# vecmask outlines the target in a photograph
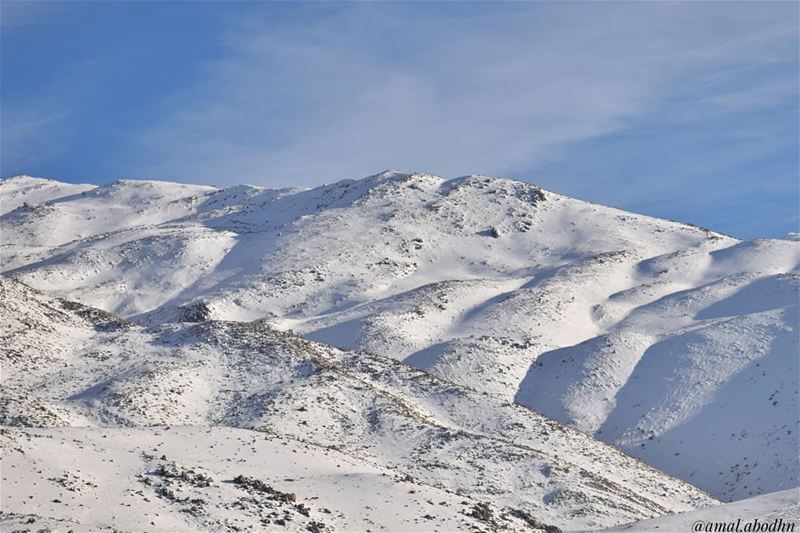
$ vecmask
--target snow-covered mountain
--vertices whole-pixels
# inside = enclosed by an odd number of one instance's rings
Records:
[[[65,344],[53,333],[38,336],[34,344],[19,348],[21,356],[63,354],[67,367],[31,360],[13,378],[3,377],[7,422],[16,425],[69,425],[222,424],[237,427],[293,427],[285,412],[267,416],[260,409],[314,389],[292,356],[280,363],[283,374],[253,376],[211,348],[236,338],[264,337],[320,353],[351,371],[393,375],[394,394],[416,406],[421,395],[440,406],[424,408],[441,425],[541,446],[541,416],[511,403],[527,407],[604,441],[725,501],[798,486],[798,314],[800,242],[788,240],[742,241],[690,225],[633,214],[559,195],[526,183],[478,176],[444,180],[433,175],[390,172],[306,190],[239,186],[225,189],[125,179],[103,187],[71,185],[26,176],[0,181],[0,261],[5,275],[25,282],[14,289],[77,301],[129,319],[133,324],[114,334],[76,326]],[[631,508],[612,518],[593,508],[580,520],[548,500],[538,512],[542,521],[572,527],[610,525],[678,509],[655,499],[662,511]],[[390,437],[376,443],[374,434],[394,435],[398,425],[373,427],[358,418],[355,441],[379,454],[388,454]],[[148,379],[151,372],[187,397],[156,405]],[[342,382],[341,389],[354,393],[345,400],[361,417],[377,399]],[[299,429],[304,436],[352,415],[339,412],[319,415]],[[567,454],[582,455],[572,444],[588,437],[565,429]],[[414,464],[404,447],[401,460],[380,458],[380,465]],[[85,353],[102,354],[86,368],[71,364]],[[511,431],[501,421],[520,412],[520,431]],[[443,423],[440,401],[462,414]],[[348,431],[325,429],[338,447]],[[280,385],[292,372],[304,375],[295,386]],[[519,480],[533,474],[502,463]],[[520,502],[499,499],[492,505],[518,509]],[[430,383],[412,393],[405,381]],[[498,486],[516,486],[511,478],[495,477]],[[300,341],[296,335],[342,349]],[[423,375],[394,359],[426,371]],[[307,410],[324,408],[310,400]],[[457,400],[442,391],[459,391]]]
[[[761,531],[792,531],[800,520],[800,489],[794,488],[749,498],[722,505],[689,512],[646,520],[608,529],[607,532],[632,532],[636,533],[655,532],[706,531],[710,524],[710,529],[728,529],[732,531],[752,531],[757,528]]]
[[[360,530],[379,527],[401,530],[511,529],[556,531],[555,527],[594,528],[715,504],[708,495],[574,429],[493,396],[459,387],[392,359],[377,355],[342,351],[257,324],[211,321],[144,328],[103,311],[44,295],[10,278],[0,276],[0,314],[4,335],[1,413],[4,474],[13,473],[13,486],[5,477],[2,505],[8,527],[32,520],[37,526],[142,528],[142,512],[161,530],[260,528]],[[79,506],[88,512],[76,519]]]

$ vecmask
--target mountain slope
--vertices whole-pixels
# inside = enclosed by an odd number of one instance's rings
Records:
[[[127,181],[50,201],[59,210],[40,218],[28,216],[46,205],[17,209],[0,217],[3,233],[0,251],[4,272],[48,293],[74,299],[152,326],[200,320],[262,321],[272,327],[343,348],[363,350],[401,360],[461,386],[525,405],[606,441],[725,500],[797,486],[798,477],[797,278],[800,243],[780,240],[739,241],[704,229],[594,205],[514,181],[476,176],[446,181],[433,175],[386,172],[361,180],[349,180],[309,190],[274,190],[243,186],[220,190],[161,183]],[[15,178],[0,182],[0,191],[20,188]],[[99,225],[84,222],[87,216],[114,223]],[[52,227],[59,228],[58,240],[49,236]]]
[[[7,525],[32,518],[38,523],[73,520],[90,527],[132,527],[136,515],[119,506],[143,505],[159,527],[173,529],[230,529],[238,519],[245,526],[311,527],[311,520],[336,529],[362,529],[369,520],[390,529],[473,528],[541,529],[546,524],[572,528],[599,527],[711,505],[715,501],[690,485],[670,477],[583,434],[519,406],[445,382],[393,359],[364,353],[344,352],[257,324],[212,321],[144,328],[96,309],[49,297],[0,275],[0,315],[6,342],[0,352],[4,368],[2,405],[4,460],[13,465],[9,482],[21,489],[2,493]],[[277,509],[272,493],[254,481],[235,481],[237,476],[261,480],[279,492],[294,492],[312,509],[306,516],[294,501]],[[410,507],[397,514],[383,514],[390,494]],[[81,518],[73,513],[82,504],[102,511]],[[268,494],[242,503],[243,492]],[[358,512],[355,495],[361,496],[366,514]],[[80,494],[66,495],[62,488],[75,486]],[[212,487],[199,474],[215,479]],[[280,523],[286,512],[293,522]],[[241,514],[228,512],[243,505]],[[23,429],[32,426],[56,429]]]
[[[659,531],[689,531],[693,527],[711,527],[735,529],[737,525],[744,532],[748,526],[752,531],[755,527],[763,531],[791,531],[800,520],[800,489],[794,488],[749,498],[735,502],[690,512],[650,519],[608,529],[608,532],[632,531],[636,532]],[[714,526],[714,522],[724,524],[720,526]]]

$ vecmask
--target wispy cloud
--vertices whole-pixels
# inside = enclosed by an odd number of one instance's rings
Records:
[[[14,169],[12,173],[23,173],[37,160],[49,158],[59,154],[68,149],[65,145],[55,142],[45,133],[50,129],[60,127],[70,115],[69,111],[46,107],[29,107],[22,109],[2,109],[2,136],[0,140],[4,168]]]
[[[505,4],[496,9],[476,8],[454,15],[445,11],[421,18],[406,4],[353,4],[319,16],[311,25],[274,29],[267,13],[234,23],[227,37],[227,59],[209,64],[207,78],[199,85],[166,101],[164,121],[142,136],[142,145],[152,157],[147,173],[217,182],[246,181],[284,184],[362,175],[384,167],[423,169],[451,176],[475,172],[501,174],[537,165],[565,154],[571,144],[625,130],[677,100],[676,109],[699,121],[703,113],[768,105],[793,93],[792,80],[726,87],[743,72],[787,61],[786,50],[796,42],[795,22],[778,11],[759,9],[752,3]]]
[[[23,171],[74,181],[106,181],[123,176],[219,184],[311,185],[392,168],[429,171],[449,177],[476,172],[525,179],[557,191],[622,208],[691,221],[742,236],[781,235],[798,212],[798,4],[790,2],[657,2],[269,3],[70,2],[57,12],[21,10],[4,19],[13,23],[2,32],[2,174]],[[760,209],[761,216],[744,216],[743,204]]]
[[[62,2],[34,0],[3,0],[0,4],[0,27],[6,28],[26,26],[37,22],[64,7]]]

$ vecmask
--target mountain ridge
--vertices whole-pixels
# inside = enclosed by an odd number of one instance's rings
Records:
[[[800,247],[797,241],[774,239],[740,240],[705,229],[583,202],[519,181],[473,176],[446,180],[429,174],[390,171],[304,190],[236,186],[224,189],[168,183],[127,181],[84,191],[50,181],[29,191],[19,182],[0,181],[1,271],[44,292],[100,308],[147,327],[207,320],[254,321],[347,350],[360,350],[401,360],[457,385],[529,407],[609,443],[726,501],[799,485],[797,400],[797,300]],[[719,415],[725,412],[746,413],[750,426]]]
[[[595,527],[709,505],[715,501],[700,491],[591,438],[526,409],[450,384],[393,359],[336,350],[259,324],[215,321],[145,328],[100,311],[46,296],[5,276],[0,276],[3,329],[14,331],[1,353],[5,370],[0,415],[5,458],[18,469],[49,470],[49,475],[86,480],[81,470],[70,470],[65,460],[45,468],[46,458],[33,452],[52,438],[75,442],[98,442],[85,431],[113,439],[128,434],[128,445],[114,444],[113,456],[119,459],[156,436],[173,448],[188,434],[210,446],[180,457],[180,464],[210,472],[212,478],[225,475],[197,461],[210,459],[211,448],[228,444],[201,436],[210,428],[231,428],[240,439],[264,439],[299,443],[316,462],[333,450],[352,460],[357,471],[367,467],[406,481],[395,497],[418,506],[417,490],[427,497],[466,500],[466,510],[441,509],[433,513],[452,527],[505,527],[515,530],[542,529],[514,518],[523,515],[570,527]],[[190,514],[181,529],[196,525],[226,529],[232,525],[223,512],[230,495],[222,495]],[[37,500],[33,505],[4,492],[4,511],[14,516],[69,516],[69,508]],[[426,530],[422,517],[404,515],[403,520],[383,518],[396,527]],[[167,514],[159,523],[181,517],[182,501],[166,494]],[[330,502],[336,484],[315,477],[322,487],[318,497]],[[335,528],[352,529],[359,519],[345,514],[335,519]],[[273,471],[253,464],[240,467],[278,482]],[[497,509],[482,519],[471,519],[470,505]],[[244,512],[246,519],[267,520],[266,524],[285,525],[257,513]],[[162,480],[158,486],[191,491],[191,487]],[[311,518],[331,523],[316,504]],[[137,467],[124,474],[135,488]],[[67,448],[69,456],[82,453],[73,443]],[[100,510],[101,523],[115,524]],[[37,490],[52,491],[52,479]],[[172,468],[164,457],[157,469]],[[173,434],[168,427],[185,428]],[[97,472],[91,483],[101,483]]]

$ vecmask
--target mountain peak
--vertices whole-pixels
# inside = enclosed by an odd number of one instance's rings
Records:
[[[796,337],[799,243],[785,240],[740,241],[689,225],[643,216],[550,193],[530,183],[476,175],[446,180],[430,174],[389,171],[301,191],[236,187],[221,189],[161,182],[122,182],[83,193],[63,184],[21,188],[1,199],[35,205],[51,199],[57,207],[3,217],[2,270],[39,290],[118,314],[146,328],[194,332],[188,321],[204,321],[223,333],[267,342],[259,324],[313,341],[405,362],[442,380],[504,403],[515,402],[584,431],[726,500],[784,488],[795,480],[799,431],[783,430],[796,422]],[[718,413],[748,413],[749,429],[743,436],[739,418]],[[201,399],[208,380],[186,388]],[[749,461],[757,449],[775,460]],[[190,409],[179,414],[193,420],[207,419]],[[172,375],[172,366],[158,364],[157,374]],[[369,409],[353,396],[356,414]],[[767,450],[759,435],[775,435]],[[255,425],[265,413],[242,417]],[[368,427],[382,427],[377,413]],[[368,364],[352,353],[352,364]],[[219,330],[220,321],[238,325]]]

